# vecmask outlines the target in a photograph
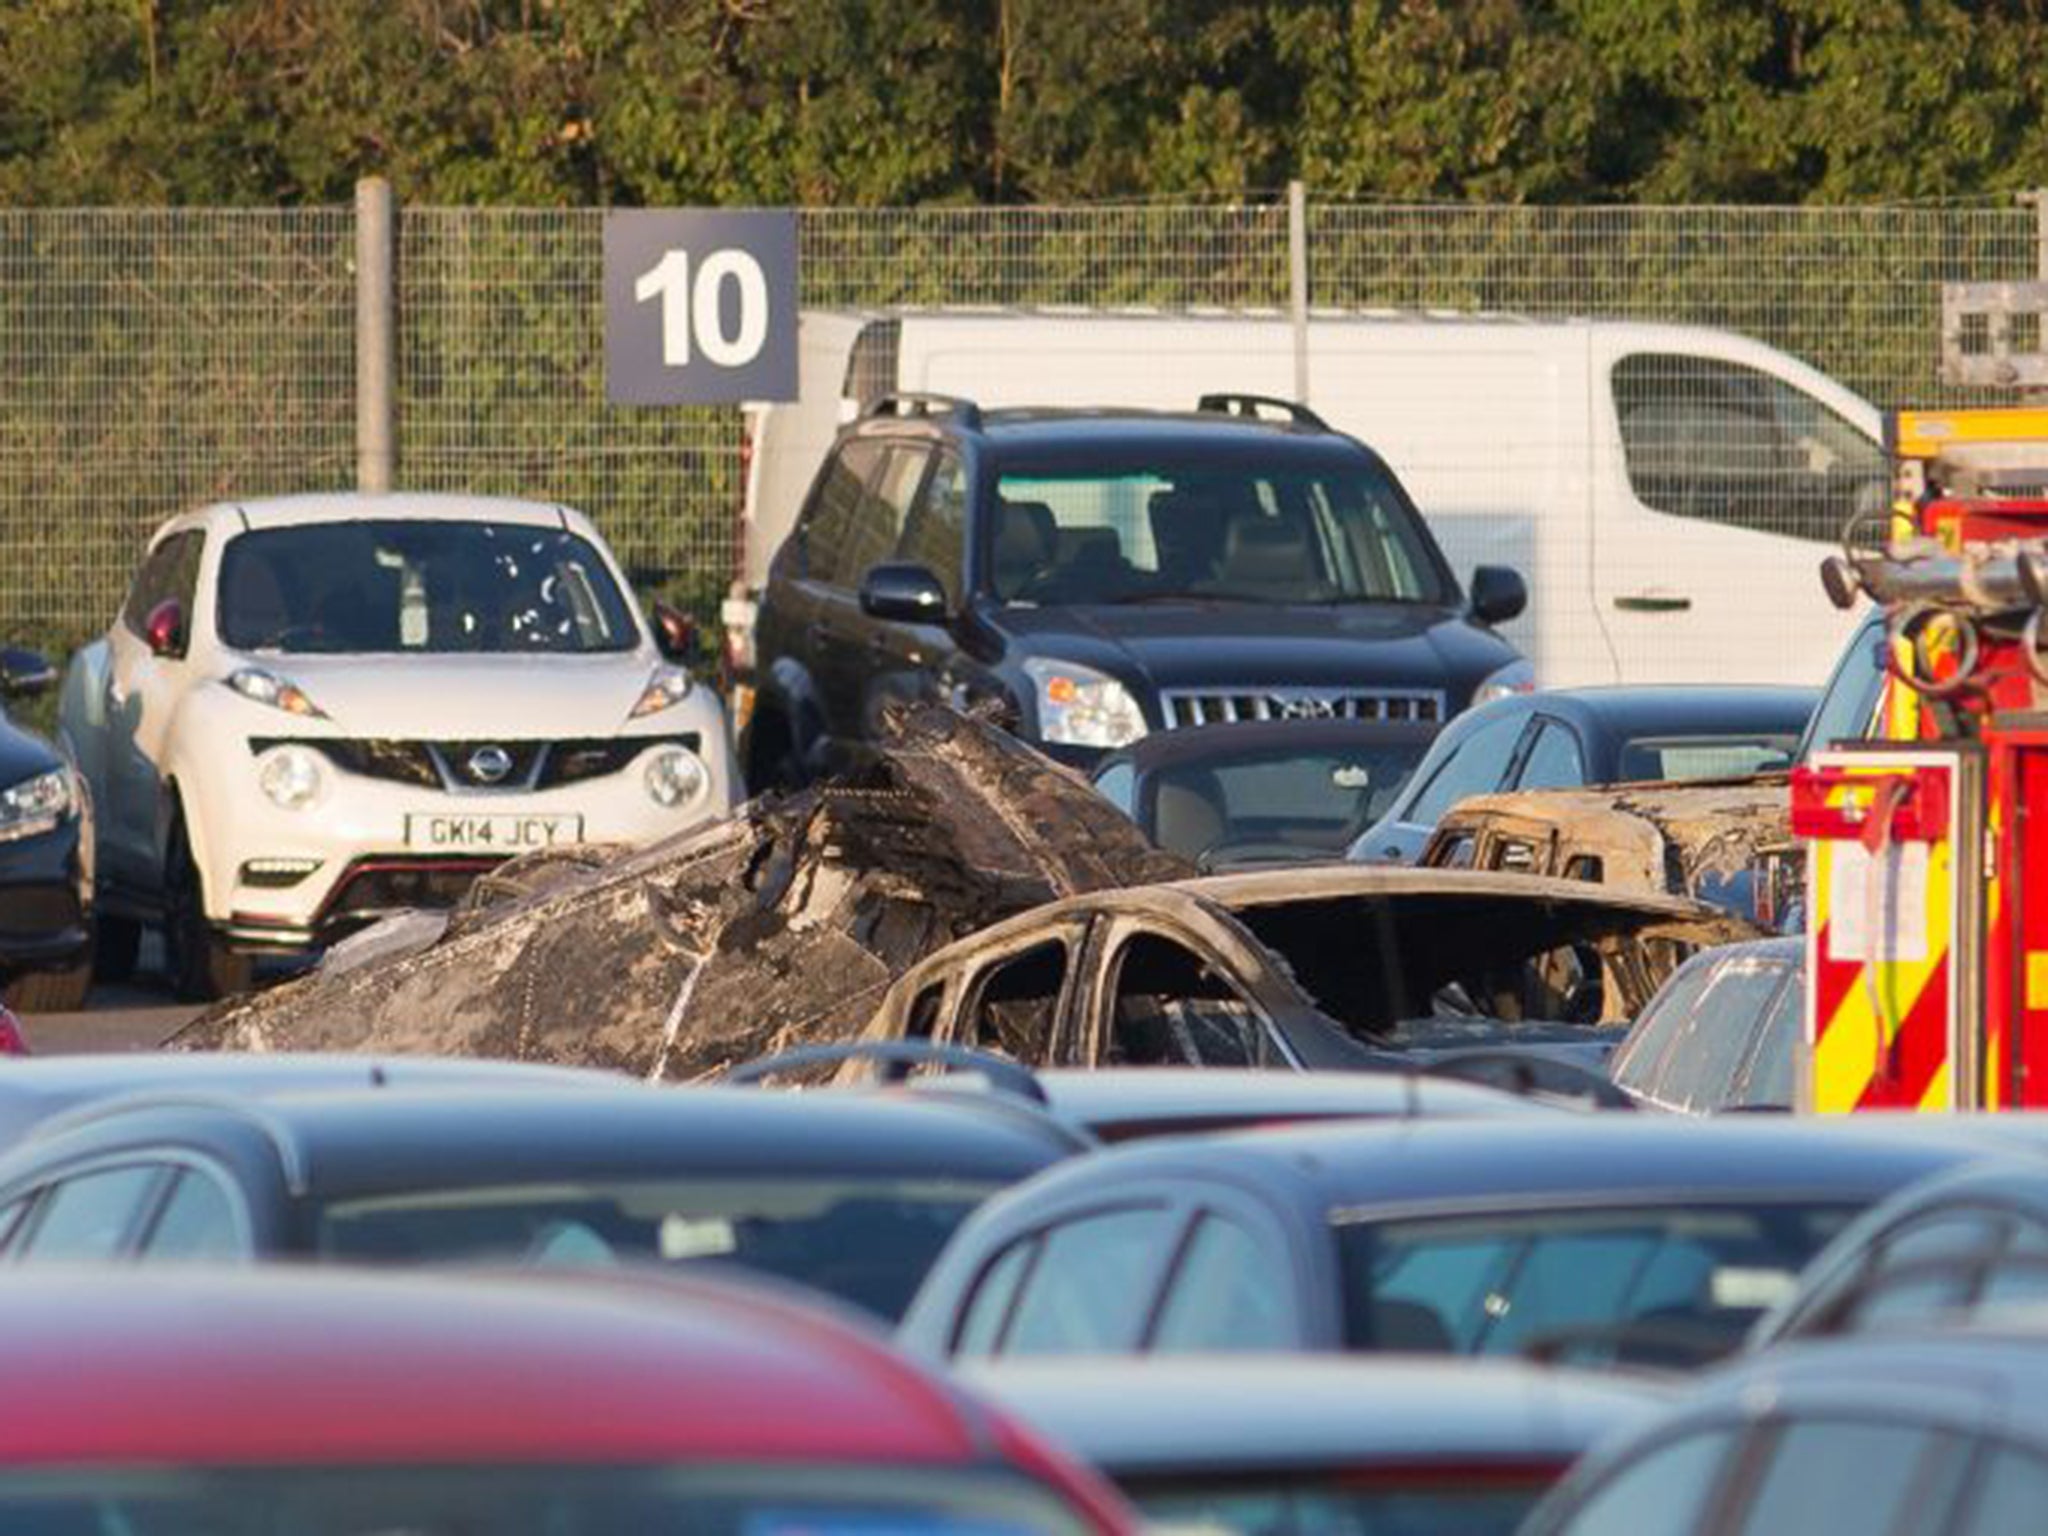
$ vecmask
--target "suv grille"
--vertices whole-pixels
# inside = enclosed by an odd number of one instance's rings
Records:
[[[694,732],[661,737],[622,737],[544,741],[523,740],[425,741],[329,738],[310,739],[256,738],[249,743],[254,754],[288,742],[318,751],[341,770],[364,777],[437,790],[512,792],[559,787],[616,774],[648,747],[672,743],[697,752],[701,738]],[[489,746],[502,751],[505,771],[489,777],[479,771],[478,753]]]
[[[1445,719],[1443,694],[1430,690],[1360,690],[1270,687],[1244,690],[1174,690],[1162,692],[1162,706],[1167,730],[1208,724],[1293,719],[1345,719],[1434,723]]]

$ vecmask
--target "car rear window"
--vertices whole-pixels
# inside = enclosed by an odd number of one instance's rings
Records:
[[[1662,736],[1630,738],[1623,746],[1618,761],[1618,779],[1624,782],[1748,777],[1788,768],[1798,745],[1798,735],[1761,733],[1752,735]]]
[[[770,1465],[590,1466],[506,1465],[107,1469],[0,1472],[0,1530],[61,1536],[420,1536],[489,1532],[493,1536],[612,1536],[626,1532],[686,1532],[696,1536],[1076,1536],[1085,1528],[1051,1491],[1004,1470],[910,1465],[818,1465],[792,1461]]]
[[[1335,1227],[1344,1274],[1348,1345],[1363,1350],[1397,1349],[1490,1355],[1556,1350],[1584,1359],[1631,1358],[1692,1365],[1737,1348],[1752,1321],[1791,1290],[1803,1265],[1854,1213],[1836,1202],[1652,1205],[1490,1213],[1383,1221],[1340,1219]]]
[[[719,1264],[768,1273],[827,1292],[893,1321],[897,1319],[953,1229],[1000,1184],[935,1176],[906,1177],[574,1182],[414,1191],[329,1202],[317,1214],[317,1248],[328,1259],[367,1263],[488,1262],[603,1266],[626,1260]]]

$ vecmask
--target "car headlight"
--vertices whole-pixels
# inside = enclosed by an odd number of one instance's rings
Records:
[[[0,792],[0,841],[14,841],[54,830],[75,808],[78,798],[69,768],[58,768],[35,775]]]
[[[321,787],[322,777],[319,759],[311,750],[295,745],[287,745],[271,749],[259,760],[258,773],[259,785],[267,797],[281,809],[302,810],[315,799]]]
[[[1519,659],[1498,669],[1483,680],[1475,690],[1471,702],[1474,707],[1502,698],[1535,691],[1536,683],[1533,666],[1527,661]]]
[[[693,681],[688,671],[682,667],[664,665],[656,668],[640,696],[629,713],[629,718],[635,719],[670,708],[683,701],[693,689]]]
[[[1137,703],[1120,681],[1087,667],[1051,659],[1031,659],[1022,666],[1035,687],[1041,741],[1048,743],[1100,748],[1119,748],[1146,735],[1148,727]]]
[[[662,749],[649,760],[644,771],[644,782],[650,797],[663,808],[673,808],[687,803],[701,795],[708,785],[709,777],[702,760],[694,753],[682,747],[671,746]]]
[[[263,668],[244,667],[227,676],[226,683],[231,689],[252,700],[303,718],[327,718],[326,713],[295,683]]]

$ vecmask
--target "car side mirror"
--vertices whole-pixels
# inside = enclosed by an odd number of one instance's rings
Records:
[[[696,646],[697,630],[694,618],[666,602],[658,601],[652,605],[651,616],[656,647],[665,660],[680,664],[692,659]]]
[[[31,650],[10,647],[0,650],[0,692],[9,697],[27,697],[45,692],[55,683],[57,674],[51,663],[39,653]]]
[[[858,594],[861,611],[870,617],[892,621],[928,624],[942,624],[947,616],[947,595],[941,579],[926,566],[905,562],[890,562],[873,566],[862,580]]]
[[[153,655],[162,658],[179,658],[185,654],[187,641],[186,616],[181,602],[173,598],[164,600],[151,609],[145,621],[144,637]]]
[[[1471,611],[1474,618],[1487,625],[1503,623],[1515,618],[1526,610],[1528,596],[1526,584],[1518,571],[1505,566],[1479,566],[1474,569],[1470,591]]]

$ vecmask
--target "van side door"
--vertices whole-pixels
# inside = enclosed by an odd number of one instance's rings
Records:
[[[1635,340],[1619,327],[1597,343],[1593,372],[1595,533],[1591,554],[1596,602],[1623,683],[1690,681],[1806,684],[1825,675],[1855,621],[1819,600],[1813,568],[1852,514],[1884,507],[1887,474],[1884,450],[1864,429],[1799,381],[1768,366],[1774,354],[1757,347],[1747,359],[1682,349],[1675,340]]]

